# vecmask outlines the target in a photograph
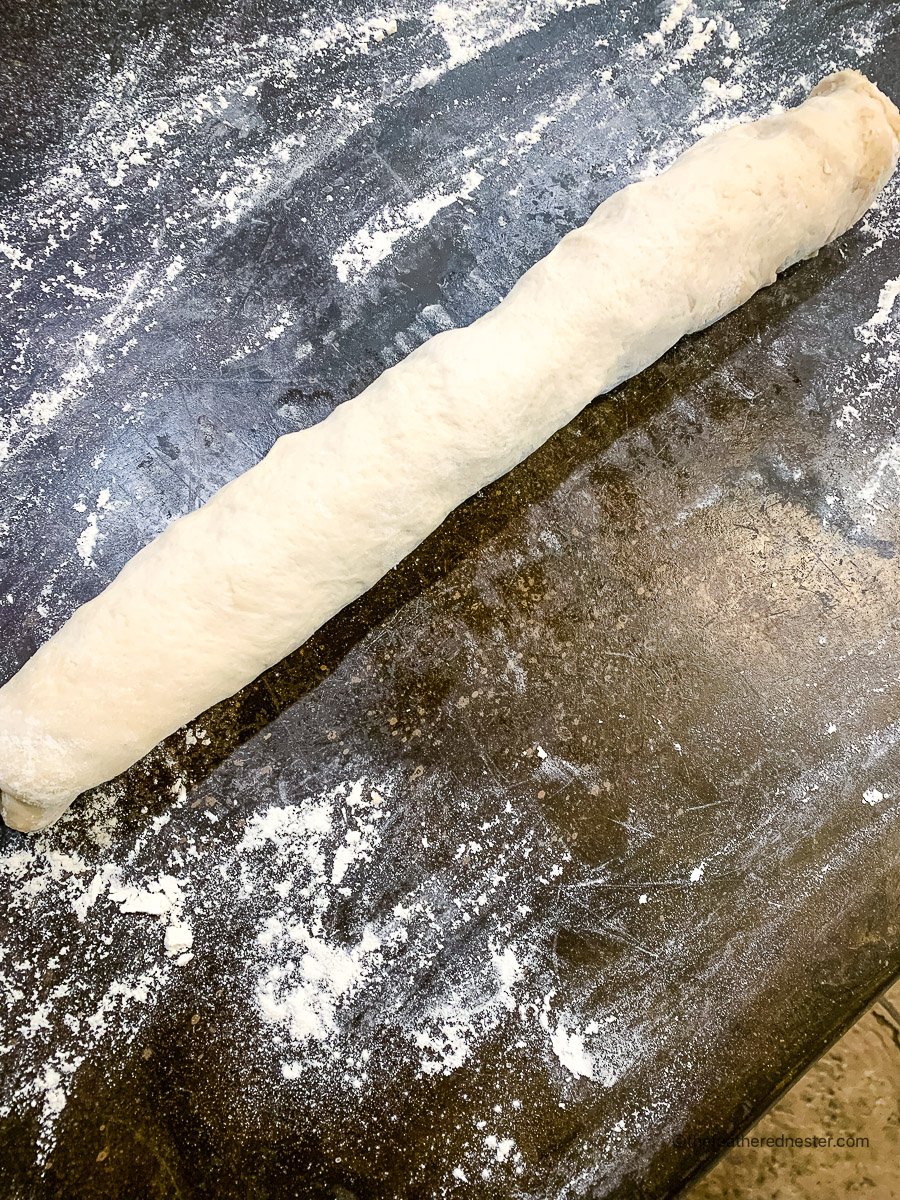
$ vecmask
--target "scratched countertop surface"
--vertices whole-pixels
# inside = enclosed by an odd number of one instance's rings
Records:
[[[455,512],[419,550],[285,662],[178,734],[121,778],[81,799],[51,832],[0,835],[0,1193],[5,1197],[653,1198],[673,1195],[764,1109],[900,970],[900,821],[898,324],[900,196],[895,185],[858,228],[586,411],[520,467]],[[149,539],[261,457],[280,434],[313,424],[436,331],[471,321],[612,191],[663,166],[705,131],[797,101],[828,70],[854,65],[900,98],[900,4],[494,3],[214,3],[52,4],[39,0],[0,15],[0,309],[0,680],[5,680]]]

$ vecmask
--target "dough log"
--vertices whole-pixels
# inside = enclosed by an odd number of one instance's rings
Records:
[[[520,279],[503,302],[472,325],[436,335],[315,427],[282,437],[259,464],[220,490],[205,506],[178,520],[131,560],[104,592],[81,608],[0,691],[0,783],[3,817],[14,829],[37,830],[58,818],[78,794],[118,775],[172,732],[279,661],[413,549],[461,502],[521,461],[593,399],[650,364],[685,335],[708,326],[856,223],[894,171],[900,149],[900,112],[861,74],[844,71],[825,79],[795,110],[731,128],[699,142],[660,175],[617,192]]]

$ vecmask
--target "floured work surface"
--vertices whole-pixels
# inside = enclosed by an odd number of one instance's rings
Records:
[[[3,885],[0,1173],[10,1194],[281,1196],[663,1196],[681,1183],[819,1052],[897,970],[898,806],[897,328],[899,203],[894,185],[862,227],[581,416],[522,467],[464,507],[410,559],[299,653],[35,839],[4,833],[0,857]],[[433,331],[473,319],[602,198],[739,112],[755,117],[836,66],[859,66],[896,99],[897,4],[812,15],[764,1],[748,14],[685,4],[565,7],[545,2],[525,10],[485,5],[326,13],[282,4],[217,25],[199,13],[101,31],[73,4],[65,23],[8,30],[3,223],[5,354],[0,455],[3,678],[155,532],[264,453],[278,434],[313,423]]]

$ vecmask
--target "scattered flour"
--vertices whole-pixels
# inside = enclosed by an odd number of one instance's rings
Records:
[[[342,283],[365,276],[375,266],[389,255],[396,243],[427,226],[440,211],[460,201],[471,197],[485,179],[476,169],[469,170],[454,190],[437,190],[428,195],[412,200],[398,209],[387,206],[371,219],[337,250],[332,259],[339,279]]]
[[[897,300],[900,295],[900,277],[885,282],[881,289],[879,297],[877,310],[870,319],[858,328],[857,332],[862,339],[869,342],[876,340],[882,327],[888,325],[892,318]]]
[[[583,1034],[567,1031],[561,1024],[551,1034],[550,1039],[552,1050],[564,1068],[574,1077],[593,1079],[594,1073],[594,1064],[585,1047]]]
[[[865,502],[871,502],[884,486],[886,476],[893,475],[895,481],[900,481],[900,442],[893,442],[877,455],[875,459],[874,468],[865,484],[859,489],[858,498]]]

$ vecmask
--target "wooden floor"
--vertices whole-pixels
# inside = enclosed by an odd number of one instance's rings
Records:
[[[739,1147],[730,1151],[709,1174],[683,1196],[683,1200],[805,1200],[823,1197],[868,1197],[872,1200],[900,1200],[900,983],[879,1001],[801,1080],[752,1130],[754,1136],[822,1137],[868,1139],[868,1145],[791,1148]]]

